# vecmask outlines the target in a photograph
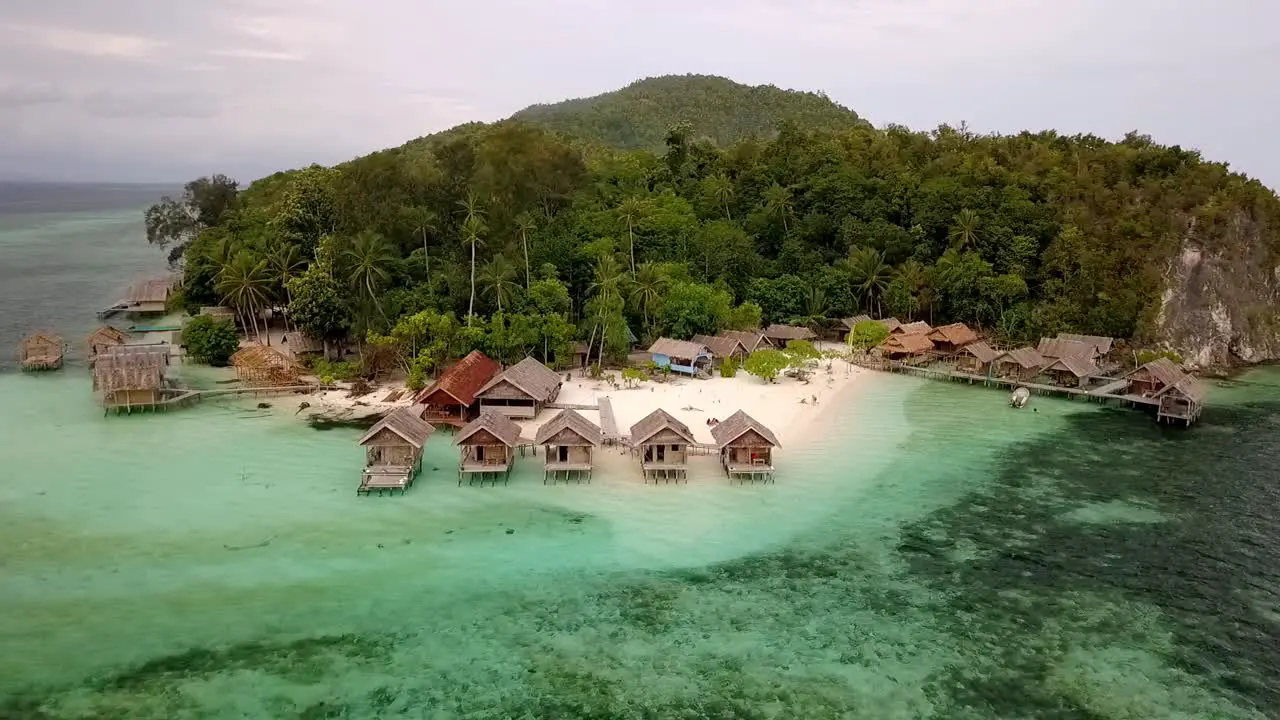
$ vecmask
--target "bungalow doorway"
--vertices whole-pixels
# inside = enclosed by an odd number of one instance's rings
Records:
[[[569,448],[566,446],[557,446],[557,459],[559,463],[564,463],[568,462],[569,456]]]

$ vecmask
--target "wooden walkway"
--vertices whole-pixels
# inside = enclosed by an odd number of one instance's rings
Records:
[[[1114,400],[1136,405],[1156,407],[1160,404],[1158,400],[1127,393],[1129,380],[1107,377],[1094,378],[1107,383],[1095,388],[1082,388],[1022,381],[1015,378],[1007,378],[973,374],[957,370],[930,368],[895,362],[888,366],[871,364],[864,365],[872,369],[884,370],[934,379],[980,383],[986,386],[1012,390],[1022,386],[1037,394],[1060,396],[1070,399],[1081,398],[1100,401]]]
[[[595,411],[600,409],[599,405],[560,403],[547,403],[544,407],[548,409],[567,410],[572,410]]]
[[[599,398],[598,403],[598,407],[603,438],[606,445],[612,445],[617,444],[623,440],[619,432],[609,396],[604,396]]]

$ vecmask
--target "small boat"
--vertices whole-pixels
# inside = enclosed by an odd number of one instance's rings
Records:
[[[1023,408],[1030,400],[1031,394],[1028,388],[1024,387],[1017,387],[1011,395],[1009,401],[1010,406],[1016,408]]]

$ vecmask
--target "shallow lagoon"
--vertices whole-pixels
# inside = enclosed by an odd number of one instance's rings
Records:
[[[1138,413],[1037,398],[1034,412],[1007,410],[998,391],[876,375],[831,409],[829,437],[781,453],[777,485],[733,487],[709,473],[684,486],[643,486],[636,476],[600,476],[590,485],[543,486],[535,459],[523,459],[509,486],[458,488],[447,434],[431,439],[424,475],[406,497],[356,498],[360,461],[355,429],[314,430],[294,418],[287,398],[266,412],[246,403],[213,403],[167,415],[102,418],[82,369],[47,377],[0,374],[0,646],[0,717],[38,717],[827,718],[1165,718],[1264,717],[1280,704],[1275,678],[1280,615],[1275,388],[1243,385],[1218,390],[1202,425],[1189,433],[1161,429]],[[1280,375],[1263,371],[1253,379],[1280,385]]]

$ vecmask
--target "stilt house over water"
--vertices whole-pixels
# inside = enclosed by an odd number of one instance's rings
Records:
[[[378,422],[359,440],[359,444],[366,449],[366,462],[357,494],[405,491],[420,471],[422,458],[426,443],[435,428],[420,418],[421,406],[396,409]]]
[[[976,375],[987,375],[992,363],[1000,354],[984,341],[977,341],[966,345],[962,348],[957,361],[959,370]]]
[[[91,367],[97,357],[115,347],[126,345],[127,337],[125,333],[114,327],[103,325],[86,338],[86,357]]]
[[[491,410],[516,418],[535,418],[546,404],[555,401],[562,386],[562,376],[533,358],[527,357],[488,381],[477,393],[481,411]]]
[[[136,410],[155,410],[163,407],[165,399],[166,377],[170,356],[167,348],[155,346],[126,346],[113,347],[97,357],[93,367],[93,389],[102,394],[102,401],[106,411],[129,412]]]
[[[992,361],[992,374],[998,377],[1026,382],[1033,380],[1049,362],[1035,348],[1026,347],[1008,351],[1000,355]]]
[[[479,404],[476,395],[500,370],[499,365],[479,351],[474,351],[442,372],[434,383],[419,393],[415,401],[426,406],[422,417],[434,425],[463,427],[477,417]]]
[[[922,357],[934,350],[934,345],[925,334],[920,333],[916,334],[892,334],[878,346],[882,356],[892,359],[906,359],[916,357]]]
[[[679,481],[687,479],[687,466],[688,446],[696,444],[689,427],[663,410],[658,408],[630,428],[630,445],[641,454],[641,465],[645,480]]]
[[[1048,358],[1049,364],[1045,366],[1042,372],[1049,377],[1057,384],[1066,387],[1085,387],[1092,378],[1100,376],[1102,372],[1091,357],[1083,355],[1069,355],[1058,359]]]
[[[65,346],[60,336],[46,331],[37,331],[23,339],[20,345],[20,358],[22,370],[27,371],[46,371],[60,369],[63,364],[65,352]]]
[[[1094,343],[1059,338],[1042,338],[1037,349],[1043,357],[1052,360],[1070,357],[1082,357],[1094,362],[1100,357],[1097,347]]]
[[[890,330],[891,334],[898,335],[922,335],[927,336],[934,330],[927,322],[921,321],[916,321],[905,324],[899,324],[897,327]]]
[[[958,351],[968,345],[978,341],[977,335],[973,330],[963,323],[954,323],[932,329],[926,336],[933,342],[936,349],[940,351],[949,353]]]
[[[301,372],[299,366],[292,358],[274,347],[258,344],[253,344],[241,348],[231,356],[230,361],[241,381],[252,387],[286,387],[298,384]]]
[[[455,441],[460,449],[459,486],[465,478],[470,483],[478,480],[482,484],[487,481],[496,482],[500,479],[507,483],[514,463],[515,452],[520,443],[520,427],[506,415],[490,410],[483,410],[479,416],[460,430]]]
[[[561,479],[590,480],[592,475],[594,450],[602,443],[602,429],[574,410],[564,410],[538,429],[534,444],[545,447],[544,484],[549,480],[554,483]]]
[[[775,434],[768,428],[740,410],[713,427],[711,431],[718,447],[722,466],[730,479],[773,482],[774,478],[774,469],[771,452],[780,445]]]
[[[1207,390],[1200,380],[1184,371],[1176,364],[1167,358],[1161,357],[1130,372],[1123,377],[1129,382],[1128,393],[1150,401],[1157,401],[1157,420],[1161,422],[1170,421],[1179,421],[1189,426],[1197,420],[1202,411]]]

